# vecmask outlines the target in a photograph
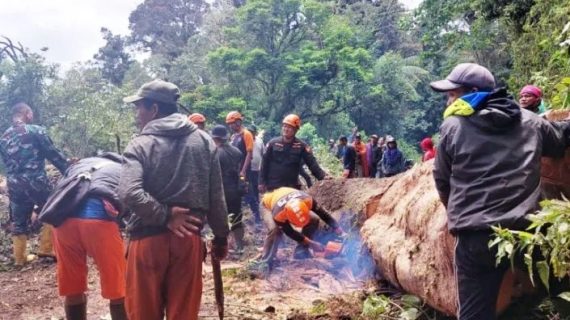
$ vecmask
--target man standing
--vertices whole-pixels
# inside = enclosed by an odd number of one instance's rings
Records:
[[[254,138],[251,132],[243,126],[243,116],[239,112],[235,111],[230,111],[226,117],[226,123],[234,133],[232,134],[230,143],[235,147],[239,149],[245,156],[240,165],[240,177],[247,178],[248,174],[251,170],[251,164],[252,156],[254,145]]]
[[[100,156],[82,159],[68,169],[63,177],[59,181],[40,215],[40,220],[55,225],[53,235],[57,258],[57,278],[59,294],[64,297],[66,320],[87,320],[87,298],[85,294],[88,288],[88,273],[87,256],[92,258],[99,272],[102,297],[110,301],[109,308],[112,320],[127,320],[124,304],[125,290],[125,276],[126,262],[124,256],[124,246],[117,220],[122,210],[122,206],[118,198],[117,191],[121,169],[122,158],[117,154],[108,153]]]
[[[177,112],[177,101],[180,95],[179,90],[174,84],[160,80],[155,80],[143,85],[134,96],[124,98],[125,103],[134,103],[137,127],[142,131],[129,144],[125,150],[119,185],[119,198],[134,213],[126,226],[130,239],[128,248],[126,278],[126,307],[129,320],[161,319],[165,316],[171,320],[197,319],[199,310],[202,290],[202,278],[203,244],[200,238],[201,223],[207,221],[214,234],[212,249],[214,258],[223,259],[227,253],[227,238],[228,230],[227,215],[218,154],[214,143],[207,133],[200,130],[183,115]]]
[[[357,155],[353,146],[347,144],[347,136],[341,136],[338,145],[342,147],[344,150],[342,158],[343,168],[343,178],[355,178],[356,160]]]
[[[233,133],[230,140],[230,144],[240,150],[243,156],[239,164],[239,177],[244,183],[248,183],[247,188],[249,189],[250,180],[252,179],[251,162],[253,156],[254,138],[252,134],[243,124],[243,117],[238,111],[230,111],[226,117],[226,124],[229,126]],[[242,245],[244,236],[244,228],[242,220],[241,208],[239,215],[231,216],[230,224],[232,225],[232,230],[236,240],[236,250],[243,250],[238,246]],[[241,203],[241,196],[243,192],[240,196],[240,205]]]
[[[41,208],[45,203],[51,191],[51,186],[45,170],[45,159],[47,159],[63,174],[68,166],[68,162],[61,152],[56,148],[43,127],[31,124],[33,120],[33,111],[26,103],[18,103],[12,107],[12,126],[7,129],[0,139],[0,155],[6,167],[7,182],[10,204],[11,219],[13,227],[12,234],[14,262],[16,266],[23,266],[27,259],[26,251],[28,227],[35,205]],[[40,237],[40,249],[37,255],[44,256],[53,256],[51,237],[51,226],[43,225]]]
[[[373,134],[369,139],[369,141],[366,146],[366,152],[368,168],[369,177],[374,178],[376,177],[377,163],[380,160],[378,142],[379,139],[377,135]]]
[[[551,124],[530,111],[520,108],[504,88],[496,89],[494,78],[490,71],[479,65],[465,62],[455,67],[446,79],[431,83],[431,88],[436,91],[446,93],[448,98],[443,123],[440,129],[440,141],[435,158],[434,177],[441,200],[447,209],[449,231],[456,237],[455,261],[459,308],[458,315],[459,320],[482,319],[495,319],[497,298],[502,279],[508,267],[508,261],[496,266],[496,248],[487,248],[494,225],[516,230],[523,230],[529,225],[524,216],[537,210],[540,197],[540,165],[542,156],[562,156],[567,145],[563,135],[567,135],[568,123]]]
[[[251,168],[251,172],[249,180],[249,192],[246,199],[253,213],[255,220],[257,224],[261,222],[259,202],[259,172],[260,174],[262,160],[265,149],[263,141],[262,136],[258,136],[257,128],[252,124],[249,129],[252,134],[254,138],[254,146],[252,154]]]
[[[353,145],[357,155],[356,160],[356,177],[361,178],[368,177],[368,169],[367,154],[366,145],[362,141],[361,135],[357,132],[354,136],[354,140]]]
[[[398,148],[396,139],[390,136],[386,140],[386,149],[382,158],[382,171],[384,177],[390,177],[399,174],[405,170],[405,161],[404,156]]]
[[[235,252],[240,255],[243,251],[244,243],[243,245],[244,233],[243,218],[241,205],[242,195],[240,188],[240,165],[243,155],[241,151],[228,143],[228,132],[225,126],[218,125],[213,128],[211,134],[218,150],[220,164],[225,198],[227,207],[231,222],[230,230],[233,232],[235,244]]]
[[[296,137],[296,133],[299,129],[301,125],[301,119],[296,114],[290,114],[283,119],[282,126],[282,136],[269,141],[266,152],[263,158],[260,179],[260,192],[271,191],[280,187],[290,187],[298,189],[300,188],[298,177],[300,173],[303,162],[307,165],[312,174],[319,180],[324,179],[327,175],[320,167],[310,148],[307,144]]]
[[[344,156],[345,150],[347,146],[347,143],[343,144],[338,143],[336,147],[336,151],[335,155],[338,159],[342,160],[343,156]],[[348,141],[347,137],[343,135],[342,134],[339,138],[339,141],[344,140],[344,141]]]

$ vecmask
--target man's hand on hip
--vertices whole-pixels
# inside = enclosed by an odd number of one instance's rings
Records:
[[[177,236],[182,238],[194,235],[199,235],[202,227],[202,221],[198,218],[190,215],[190,210],[185,208],[177,207],[172,207],[171,210],[172,213],[168,222],[167,227]]]

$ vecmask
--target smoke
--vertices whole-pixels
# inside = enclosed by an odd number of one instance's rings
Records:
[[[339,224],[346,234],[341,237],[337,235],[330,228],[325,227],[316,232],[312,240],[317,241],[326,246],[331,241],[342,243],[342,249],[339,254],[329,258],[335,267],[332,271],[334,273],[349,271],[354,279],[365,281],[374,278],[376,274],[376,266],[369,249],[364,243],[361,237],[357,220],[358,214],[350,211],[340,212]]]

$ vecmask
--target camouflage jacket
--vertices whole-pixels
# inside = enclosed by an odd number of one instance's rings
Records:
[[[0,155],[5,165],[9,188],[22,184],[26,185],[32,183],[37,180],[45,181],[47,177],[45,169],[45,159],[48,159],[62,174],[67,169],[68,165],[66,158],[54,145],[52,141],[47,134],[45,128],[35,125],[25,124],[21,122],[17,122],[7,129],[0,138]]]

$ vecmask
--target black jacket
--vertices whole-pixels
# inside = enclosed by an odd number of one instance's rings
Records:
[[[241,151],[237,148],[233,146],[226,142],[218,147],[218,152],[222,176],[224,191],[226,198],[232,194],[239,194],[239,182],[240,176],[241,162],[244,157]]]
[[[440,140],[435,162],[434,177],[440,197],[447,209],[449,230],[453,233],[466,230],[488,230],[492,226],[501,226],[511,228],[523,228],[526,224],[525,215],[538,209],[538,203],[540,199],[540,165],[542,156],[562,157],[567,144],[565,138],[569,122],[551,123],[528,111],[520,108],[505,89],[498,89],[491,94],[474,115],[466,117],[452,116],[444,121],[440,129]]]
[[[351,172],[355,170],[356,164],[356,156],[357,158],[356,152],[354,147],[350,145],[346,145],[345,147],[345,151],[342,158],[343,160],[343,166],[344,170],[350,170]]]
[[[123,206],[119,200],[117,190],[121,169],[121,159],[120,155],[112,153],[108,153],[101,156],[82,159],[68,168],[64,175],[58,182],[43,208],[39,216],[40,221],[51,224],[57,227],[67,219],[77,213],[84,201],[89,197],[96,197],[103,198],[111,202],[120,213],[124,213]]]
[[[266,151],[263,157],[260,175],[260,185],[264,185],[270,190],[282,187],[288,187],[299,188],[298,178],[303,162],[307,165],[312,174],[320,181],[325,177],[325,173],[320,167],[309,146],[305,143],[297,138],[291,143],[285,143],[280,136],[269,141]]]

